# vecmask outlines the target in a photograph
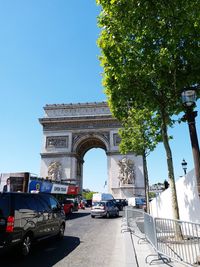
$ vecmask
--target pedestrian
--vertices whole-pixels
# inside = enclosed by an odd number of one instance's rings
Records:
[[[11,192],[12,191],[11,188],[10,182],[10,178],[8,178],[6,182],[6,185],[4,185],[3,190],[3,192]]]

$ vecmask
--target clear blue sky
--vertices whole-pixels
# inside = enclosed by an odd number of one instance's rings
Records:
[[[0,108],[1,120],[0,143],[0,172],[7,172],[28,171],[39,174],[40,168],[40,156],[42,141],[42,128],[37,119],[44,116],[43,107],[47,104],[55,104],[85,102],[102,101],[106,100],[101,83],[101,74],[102,70],[98,58],[100,52],[96,44],[97,39],[100,31],[97,27],[97,16],[100,10],[96,5],[94,0],[28,0],[10,0],[4,1],[0,0],[0,87],[1,103]],[[104,183],[107,177],[106,160],[105,152],[100,149],[92,149],[85,155],[84,174],[84,187],[93,190],[102,191]],[[171,131],[174,136],[171,146],[173,155],[175,174],[177,178],[183,174],[181,162],[184,157],[188,164],[188,170],[193,169],[193,160],[187,124],[178,125]],[[162,144],[148,157],[149,177],[151,184],[166,179],[167,175],[165,152]],[[200,113],[196,120],[198,133],[200,131]]]

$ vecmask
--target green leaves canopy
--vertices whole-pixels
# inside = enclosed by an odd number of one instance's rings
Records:
[[[150,113],[147,109],[137,110],[132,108],[129,112],[128,118],[124,119],[122,124],[123,128],[119,132],[122,139],[120,145],[120,151],[124,154],[133,151],[137,155],[143,155],[147,156],[150,151],[153,151],[157,144],[161,139],[161,134],[158,125],[158,120],[151,111]]]
[[[170,185],[172,192],[172,198],[174,218],[178,220],[179,216],[171,151],[168,141],[167,126],[173,124],[172,116],[183,110],[183,106],[181,102],[181,93],[183,89],[192,86],[198,88],[200,81],[200,0],[170,0],[166,1],[160,0],[96,0],[102,7],[102,11],[99,18],[99,26],[103,28],[98,43],[102,51],[101,62],[104,69],[104,78],[103,82],[111,110],[116,117],[123,122],[127,118],[129,110],[133,108],[138,111],[147,108],[148,112],[152,112],[154,116],[160,118],[160,127],[166,152]],[[140,149],[144,143],[140,142]]]
[[[102,6],[102,11],[99,18],[99,26],[102,27],[102,32],[100,37],[98,43],[102,51],[101,62],[104,69],[104,83],[110,106],[112,111],[119,119],[125,115],[125,111],[124,107],[132,100],[137,101],[138,105],[147,107],[153,111],[158,112],[163,109],[168,123],[172,115],[177,114],[182,110],[181,95],[182,90],[186,87],[194,85],[199,85],[200,67],[200,1],[194,1],[183,0],[162,2],[164,1],[110,0],[99,0],[96,2]]]

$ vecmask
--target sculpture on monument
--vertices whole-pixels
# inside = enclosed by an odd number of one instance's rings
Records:
[[[135,182],[135,169],[134,162],[132,160],[125,158],[121,159],[123,160],[119,160],[118,164],[119,168],[119,175],[118,177],[122,185],[129,184],[134,184]]]
[[[57,162],[51,162],[48,168],[48,179],[49,179],[53,181],[61,181],[61,174],[62,172],[61,167],[61,163]]]

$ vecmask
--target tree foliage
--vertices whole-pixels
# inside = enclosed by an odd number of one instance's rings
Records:
[[[119,146],[120,152],[124,154],[129,152],[133,152],[137,155],[148,155],[150,151],[153,151],[159,141],[161,141],[161,135],[160,128],[158,124],[157,117],[154,116],[153,112],[151,112],[146,108],[138,110],[132,107],[128,112],[128,117],[122,119],[122,125],[123,127],[119,130],[119,134],[121,138],[121,141]]]
[[[155,115],[146,108],[138,110],[132,107],[128,112],[128,117],[123,119],[122,120],[122,126],[124,127],[119,130],[119,133],[122,139],[121,140],[119,147],[121,153],[125,154],[129,152],[133,152],[137,155],[143,155],[143,169],[144,177],[145,191],[147,207],[147,212],[149,212],[149,186],[148,171],[146,158],[149,152],[152,151],[160,140],[160,129],[157,122],[157,117],[153,116]]]
[[[149,192],[149,198],[152,199],[150,198],[155,198],[156,197],[156,193],[154,192]]]
[[[153,1],[121,0],[113,1],[99,0],[97,1],[102,7],[102,11],[99,18],[99,24],[103,29],[98,43],[102,50],[101,62],[104,69],[104,83],[108,97],[112,110],[116,116],[123,116],[124,110],[123,108],[129,100],[134,99],[148,105],[156,112],[162,107],[167,115],[168,121],[172,115],[179,113],[182,109],[182,105],[180,97],[183,88],[190,86],[199,84],[200,62],[200,34],[200,11],[199,13],[200,1],[194,1]]]
[[[84,199],[88,200],[92,199],[94,193],[97,193],[93,191],[88,191],[90,192],[83,192],[82,195]]]
[[[147,108],[158,120],[166,153],[170,183],[172,191],[175,214],[174,218],[178,218],[178,211],[174,178],[172,155],[169,143],[168,126],[172,126],[174,122],[172,118],[173,114],[178,114],[183,110],[183,106],[181,102],[181,93],[183,89],[191,86],[198,87],[200,78],[200,14],[199,10],[200,6],[200,2],[191,0],[169,0],[164,2],[160,0],[96,0],[103,7],[99,19],[99,24],[102,29],[101,35],[98,42],[102,52],[100,59],[104,69],[103,82],[111,110],[116,117],[122,121],[128,116],[128,112],[133,104],[138,111]]]

